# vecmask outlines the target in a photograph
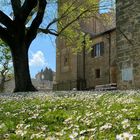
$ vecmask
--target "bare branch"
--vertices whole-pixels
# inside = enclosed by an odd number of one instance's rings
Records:
[[[39,0],[25,0],[24,4],[23,5],[20,9],[20,12],[16,15],[15,16],[15,20],[19,20],[23,22],[24,23],[25,23],[29,15],[33,9],[34,8],[37,6],[37,1]]]
[[[29,30],[27,32],[25,39],[25,45],[26,43],[28,47],[34,38],[35,40],[35,38],[37,34],[38,29],[40,25],[42,22],[46,6],[47,2],[46,4],[46,0],[39,0],[39,5],[37,14],[31,25]]]
[[[15,15],[19,14],[21,6],[21,0],[11,0],[11,3],[14,15],[17,16]]]
[[[45,34],[50,34],[56,36],[58,36],[58,34],[56,30],[52,29],[44,29],[40,28],[39,27],[38,32],[41,32]]]
[[[60,17],[56,18],[51,22],[47,25],[46,29],[47,31],[50,27],[52,25],[57,22],[58,22],[63,19],[67,17],[72,13],[78,9],[79,7],[83,5],[83,2],[82,2],[78,4],[75,3],[79,1],[75,0],[69,5],[69,6],[61,15]],[[74,6],[76,7],[73,8],[71,7]],[[75,5],[76,5],[77,6],[75,6]],[[94,4],[94,6],[95,6],[95,5]],[[97,8],[97,5],[96,6]],[[71,10],[71,8],[72,8],[72,9]]]
[[[81,13],[75,18],[72,20],[64,27],[59,31],[59,34],[57,31],[53,31],[50,29],[49,29],[51,25],[53,25],[55,23],[59,22],[59,21],[64,19],[65,18],[66,18],[71,14],[78,9],[78,7],[82,5],[84,3],[77,4],[75,8],[74,6],[74,8],[70,10],[70,8],[76,3],[74,2],[78,2],[75,0],[61,15],[61,16],[55,19],[47,25],[46,29],[42,29],[38,30],[41,31],[46,34],[51,34],[57,36],[58,36],[67,28],[72,24],[78,20],[79,20],[79,18],[85,14],[85,13],[93,11],[94,10],[90,10],[93,8],[96,12],[97,5],[95,4],[91,6]]]
[[[70,13],[76,9],[78,8],[76,6],[75,8],[71,10],[71,12],[69,12],[69,11],[73,5],[74,5],[77,0],[74,0],[70,6],[63,12],[59,18],[55,18],[55,19],[51,21],[53,22],[51,22],[47,25],[46,29],[49,29],[50,27],[50,26],[64,18],[68,16]]]
[[[0,12],[0,23],[4,25],[4,27],[5,25],[8,30],[12,30],[13,28],[13,22],[6,14],[1,11]]]
[[[10,46],[13,46],[14,40],[13,42],[12,38],[11,34],[9,34],[8,30],[4,28],[0,25],[0,38]],[[12,43],[12,44],[11,45],[11,43]]]

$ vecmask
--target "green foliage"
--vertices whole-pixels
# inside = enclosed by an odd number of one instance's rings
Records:
[[[92,42],[91,39],[91,32],[93,33],[92,28],[90,33],[88,30],[87,32],[84,26],[88,26],[88,24],[94,24],[90,22],[94,20],[92,19],[97,19],[101,18],[101,15],[99,14],[99,10],[108,10],[108,5],[104,5],[101,3],[103,3],[107,0],[102,0],[99,4],[99,0],[80,0],[74,1],[76,0],[70,0],[63,2],[63,0],[60,0],[59,3],[58,8],[59,6],[58,15],[60,19],[58,22],[58,32],[60,32],[60,36],[59,38],[60,40],[64,40],[66,48],[67,47],[73,48],[72,49],[73,52],[78,52],[82,51],[83,47],[83,45],[85,45],[87,51],[90,51],[91,49]],[[106,23],[110,23],[111,25],[112,17],[106,16],[105,16],[100,20],[104,20]],[[85,44],[82,42],[85,41]]]
[[[9,71],[11,68],[12,67],[8,64],[12,61],[12,57],[11,54],[10,49],[6,43],[1,40],[0,41],[0,70],[1,72],[4,68],[5,69]]]
[[[46,94],[37,93],[29,96],[21,95],[14,96],[0,97],[0,138],[3,139],[6,137],[11,140],[18,140],[22,139],[27,140],[31,139],[38,140],[60,139],[61,140],[69,140],[73,139],[78,140],[80,139],[85,140],[101,140],[105,139],[114,140],[118,137],[121,137],[126,140],[132,138],[137,140],[140,139],[140,123],[139,125],[140,108],[139,104],[140,100],[140,96],[139,92],[135,91],[130,91],[129,93],[124,91],[119,92],[114,92],[98,93],[92,92],[58,92],[54,93]]]
[[[5,79],[7,75],[9,78],[13,75],[11,74],[12,72],[12,65],[11,67],[12,58],[11,54],[10,49],[6,43],[1,40],[0,41],[0,73],[1,75],[0,76],[5,76]]]
[[[11,59],[11,55],[10,50],[7,44],[1,40],[0,41],[0,64],[4,64],[6,60],[7,62],[8,60],[7,64]]]
[[[59,10],[58,14],[62,20],[58,21],[58,31],[59,31],[63,30],[61,34],[60,35],[60,39],[64,39],[65,41],[65,45],[68,47],[72,47],[73,52],[81,51],[82,49],[82,43],[84,40],[84,32],[85,32],[80,25],[82,20],[86,20],[86,22],[89,18],[86,17],[93,16],[98,13],[98,4],[96,0],[94,1],[92,0],[80,1],[70,0],[72,1],[67,1],[63,3],[60,2],[59,5]],[[85,39],[86,43],[86,47],[89,48],[90,44],[91,46],[90,36],[91,35],[87,34]],[[67,26],[68,25],[70,26]]]

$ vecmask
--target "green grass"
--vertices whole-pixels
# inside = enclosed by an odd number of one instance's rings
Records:
[[[125,91],[121,92],[113,92],[99,93],[97,92],[93,94],[92,92],[78,92],[60,92],[45,94],[41,93],[37,93],[29,96],[0,96],[0,140],[6,139],[15,140],[31,140],[29,139],[38,140],[69,140],[73,139],[80,140],[129,140],[133,139],[136,140],[140,140],[140,93],[135,91],[131,91],[126,93]]]

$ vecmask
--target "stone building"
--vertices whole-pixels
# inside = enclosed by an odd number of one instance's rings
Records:
[[[110,25],[104,21],[98,19],[92,18],[88,24],[85,22],[81,22],[81,26],[84,32],[91,35],[92,43],[93,41],[92,46],[91,45],[92,51],[91,52],[87,52],[83,46],[83,50],[79,53],[72,53],[71,48],[69,48],[65,45],[65,41],[59,38],[58,37],[57,44],[57,48],[56,69],[56,84],[54,85],[54,89],[59,90],[69,90],[74,89],[74,88],[79,90],[88,89],[93,89],[98,85],[105,84],[116,83],[116,52],[116,31],[115,24],[110,23]],[[109,15],[110,17],[109,13],[107,14],[101,14],[100,17]]]
[[[140,0],[117,0],[117,21],[116,19],[117,27],[117,36],[116,40],[117,44],[117,63],[118,67],[117,78],[118,76],[117,84],[119,89],[131,89],[136,88],[134,89],[140,88]]]
[[[103,28],[101,24],[96,20],[92,20],[89,26],[82,25],[85,29],[86,33],[91,34],[93,43],[91,47],[95,48],[89,53],[83,51],[82,53],[72,54],[71,51],[67,49],[63,41],[59,40],[57,45],[59,50],[56,61],[57,62],[56,73],[56,85],[53,87],[58,90],[67,90],[75,88],[80,89],[93,89],[100,85],[104,85],[113,83],[117,84],[118,89],[131,89],[136,88],[134,89],[140,88],[140,30],[140,0],[116,0],[116,26],[107,26],[110,28]]]
[[[55,72],[51,69],[46,67],[43,71],[43,69],[35,75],[35,79],[31,81],[33,82],[33,83],[37,88],[38,89],[52,89],[53,88],[53,84],[55,79]]]
[[[85,74],[86,80],[86,88],[88,89],[92,89],[99,85],[107,85],[112,84],[117,82],[117,76],[116,69],[117,71],[116,62],[116,28],[112,28],[104,32],[102,32],[96,35],[92,38],[93,42],[93,50],[89,53],[87,53],[86,57],[85,70],[86,70]]]

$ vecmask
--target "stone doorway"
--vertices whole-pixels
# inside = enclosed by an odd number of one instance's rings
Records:
[[[111,83],[117,83],[117,67],[116,66],[112,66],[110,70],[111,78]]]

